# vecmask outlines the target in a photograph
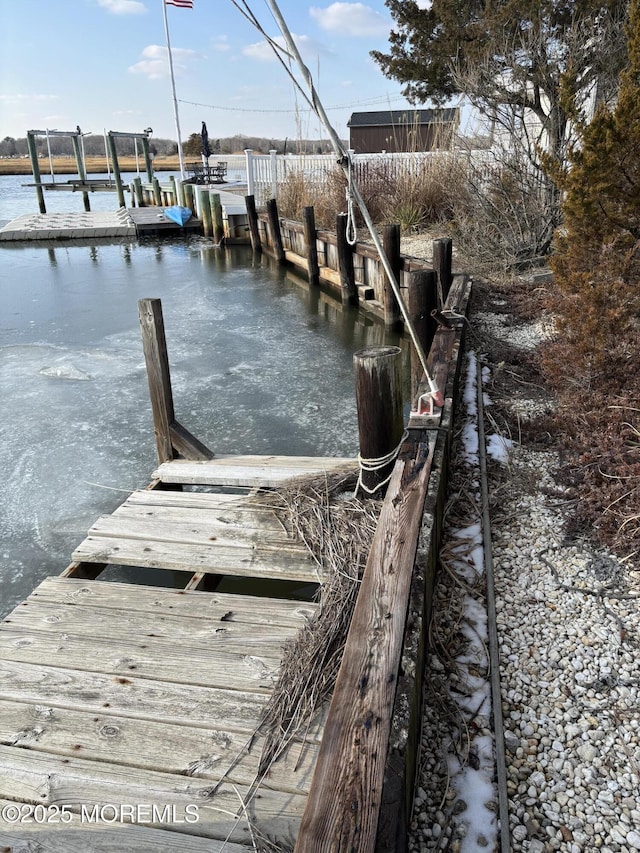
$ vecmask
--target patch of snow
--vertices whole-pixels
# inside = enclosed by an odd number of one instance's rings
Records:
[[[77,381],[90,381],[93,377],[76,367],[71,363],[63,363],[53,367],[45,367],[40,370],[39,374],[49,378]]]

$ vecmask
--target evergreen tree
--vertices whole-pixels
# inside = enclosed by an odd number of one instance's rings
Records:
[[[497,118],[526,110],[540,123],[545,135],[544,145],[557,159],[561,159],[567,128],[567,115],[562,103],[561,88],[563,76],[569,67],[573,68],[574,96],[579,103],[597,84],[601,98],[610,95],[624,61],[624,33],[621,24],[626,18],[628,0],[493,0],[435,0],[424,9],[413,0],[385,0],[398,27],[390,35],[390,53],[375,51],[371,54],[387,76],[405,84],[404,93],[414,104],[430,100],[441,102],[459,94],[466,96],[478,108]],[[512,124],[507,118],[505,122],[509,130]]]
[[[564,223],[556,238],[556,250],[552,263],[559,290],[553,307],[558,319],[561,336],[546,362],[551,375],[558,377],[560,387],[577,385],[589,390],[606,388],[607,393],[623,393],[630,378],[635,378],[639,342],[640,291],[640,0],[632,0],[628,28],[628,66],[621,75],[618,101],[613,112],[600,105],[591,124],[581,126],[580,141],[571,151],[569,167],[557,177],[565,195],[563,205]]]

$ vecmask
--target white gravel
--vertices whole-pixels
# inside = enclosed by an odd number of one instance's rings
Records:
[[[640,574],[605,550],[562,542],[564,497],[550,475],[558,463],[556,455],[513,444],[506,466],[494,463],[491,477],[493,550],[510,817],[509,838],[514,853],[546,853],[550,851],[624,853],[640,850],[640,661],[638,642],[640,619]],[[486,678],[486,657],[483,653],[482,619],[475,610],[484,603],[482,567],[478,569],[477,542],[457,558],[450,545],[460,550],[460,519],[470,526],[479,524],[478,475],[475,458],[464,438],[458,444],[453,466],[465,466],[466,485],[457,492],[445,533],[444,548],[447,570],[440,573],[435,611],[443,614],[433,635],[443,637],[444,648],[437,645],[429,659],[421,760],[410,842],[411,851],[449,850],[453,853],[497,849],[497,801],[493,767],[487,768],[484,752],[492,723],[484,703],[477,714],[469,697],[478,696],[478,679]],[[489,313],[473,318],[501,338],[528,348],[548,330],[548,325],[511,326]],[[469,768],[483,772],[491,783],[488,790],[463,788],[464,771]],[[517,399],[518,413],[528,412],[524,399]],[[540,403],[536,399],[528,410],[539,411]]]

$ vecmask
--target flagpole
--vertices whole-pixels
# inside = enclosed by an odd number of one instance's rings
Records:
[[[178,104],[175,84],[174,73],[168,23],[166,0],[161,0],[163,11],[166,41],[169,63],[172,91],[175,123],[178,140],[178,152],[180,167],[181,179],[185,180],[186,176],[182,145],[179,119]]]

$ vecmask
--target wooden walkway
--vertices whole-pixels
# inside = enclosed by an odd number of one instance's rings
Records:
[[[283,647],[313,615],[317,605],[273,598],[150,587],[65,576],[48,578],[0,624],[0,827],[0,849],[26,850],[37,841],[48,851],[207,851],[252,849],[255,834],[283,840],[296,838],[322,733],[320,726],[308,732],[304,742],[295,741],[254,791],[263,741],[255,733],[277,677]],[[261,488],[304,475],[355,468],[353,460],[267,457],[219,457],[202,463],[169,462],[159,467],[154,488],[134,492],[112,515],[100,518],[75,552],[71,572],[113,563],[190,572],[196,583],[207,573],[316,582],[320,580],[302,544],[291,539],[274,513],[237,492],[239,486]],[[175,491],[175,482],[200,489]]]
[[[258,779],[264,737],[257,731],[281,666],[284,647],[317,611],[313,603],[200,589],[221,576],[321,584],[316,563],[258,493],[307,476],[356,471],[357,462],[344,458],[215,456],[175,419],[161,309],[158,300],[142,300],[140,311],[159,463],[150,487],[132,493],[112,514],[97,519],[61,576],[47,579],[0,624],[0,851],[64,853],[241,853],[248,850],[293,850],[297,853],[404,851],[412,805],[421,711],[423,671],[462,333],[470,286],[462,277],[446,297],[453,323],[437,329],[429,355],[429,370],[445,393],[445,406],[433,414],[413,415],[392,472],[360,587],[332,699],[326,713]],[[167,587],[154,587],[110,582],[106,566],[153,567],[167,576]],[[425,563],[413,570],[420,535]],[[166,588],[180,578],[181,589]]]

